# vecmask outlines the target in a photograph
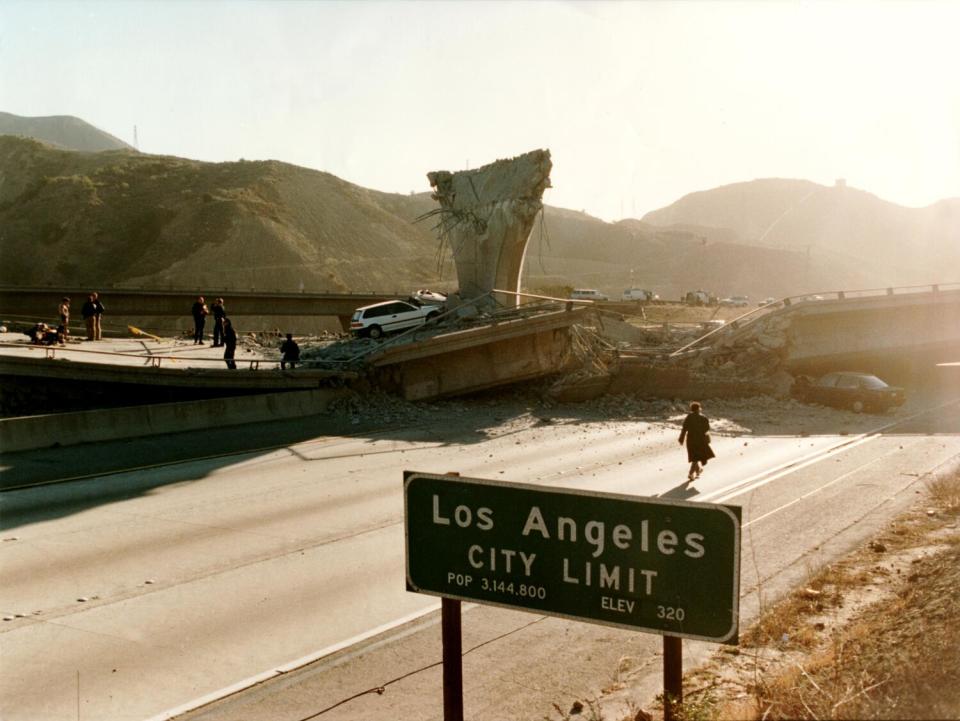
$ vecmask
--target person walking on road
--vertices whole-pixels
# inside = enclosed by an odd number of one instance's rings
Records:
[[[224,327],[223,332],[223,344],[225,348],[223,357],[227,365],[228,369],[236,369],[236,365],[234,359],[237,342],[237,336],[235,331],[229,318],[225,318],[223,323]]]
[[[700,475],[708,460],[715,457],[711,447],[709,434],[710,426],[708,418],[701,414],[701,404],[693,401],[690,405],[690,412],[684,420],[678,441],[682,446],[686,440],[688,460],[691,464],[688,474],[688,481],[692,481]]]
[[[226,317],[226,313],[223,298],[217,298],[212,306],[212,311],[214,319],[213,338],[213,348],[224,345],[223,341],[224,321]]]
[[[204,344],[203,337],[205,321],[205,317],[209,314],[209,310],[206,304],[203,296],[198,296],[196,302],[193,304],[191,312],[193,317],[195,329],[194,334],[194,344]]]
[[[281,365],[281,370],[285,370],[287,362],[290,364],[291,369],[295,369],[296,365],[300,357],[300,349],[298,344],[294,341],[291,333],[287,333],[285,341],[281,344],[279,349],[282,354]]]

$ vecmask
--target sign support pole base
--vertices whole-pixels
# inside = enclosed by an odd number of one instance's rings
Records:
[[[442,656],[443,664],[443,685],[444,721],[463,721],[462,645],[461,601],[442,597],[441,605]]]
[[[682,662],[682,638],[673,636],[663,635],[663,693],[664,721],[675,721],[683,701],[682,681],[683,677]]]

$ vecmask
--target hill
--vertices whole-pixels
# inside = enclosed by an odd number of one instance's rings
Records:
[[[449,291],[457,286],[450,251],[433,235],[431,220],[414,221],[437,206],[428,193],[401,195],[361,188],[327,173],[275,161],[209,163],[119,149],[97,152],[64,151],[26,138],[0,134],[0,285],[129,286],[238,289],[405,292],[422,286]],[[699,286],[720,295],[745,294],[755,299],[836,289],[953,281],[960,251],[958,201],[945,201],[925,209],[905,209],[852,189],[830,189],[800,180],[745,183],[693,194],[642,219],[608,223],[583,213],[547,206],[533,229],[524,269],[523,286],[530,290],[553,286],[597,287],[614,297],[629,286],[647,287],[670,299]]]
[[[124,149],[133,150],[132,146],[76,117],[68,116],[24,117],[0,111],[0,135],[11,135],[32,138],[61,149],[90,152]]]
[[[841,268],[843,277],[854,270],[874,285],[903,285],[956,280],[957,273],[947,270],[960,267],[960,199],[944,200],[925,208],[908,208],[885,201],[867,192],[848,187],[843,182],[831,187],[800,180],[767,179],[729,185],[687,195],[668,207],[648,213],[642,220],[655,226],[676,227],[680,224],[693,224],[730,229],[741,243],[804,253],[812,268]]]
[[[81,153],[55,150],[31,140],[0,135],[0,246],[3,250],[0,284],[82,284],[87,286],[132,285],[247,288],[328,291],[405,289],[438,280],[435,239],[379,205],[381,195],[324,173],[274,161],[217,164],[124,151]]]

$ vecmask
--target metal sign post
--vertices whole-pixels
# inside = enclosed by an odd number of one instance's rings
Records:
[[[677,711],[681,708],[683,699],[682,684],[683,673],[682,668],[682,639],[675,636],[663,635],[663,693],[664,721],[674,721],[677,716]]]
[[[461,601],[444,598],[441,601],[441,622],[442,646],[444,721],[463,721],[462,662]]]
[[[450,670],[450,695],[461,693],[459,613],[447,600],[466,600],[664,635],[665,707],[680,699],[682,678],[681,637],[731,644],[737,643],[739,589],[740,507],[553,488],[407,471],[404,475],[407,590],[444,598],[445,708],[447,697],[447,654],[448,625],[456,615],[457,670]]]
[[[442,597],[441,602],[441,623],[443,680],[444,721],[463,721],[462,662],[462,638],[461,601]],[[459,477],[459,472],[448,472],[446,476]]]

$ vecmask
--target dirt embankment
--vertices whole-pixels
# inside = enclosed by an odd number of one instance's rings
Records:
[[[912,512],[893,521],[881,535],[849,557],[812,577],[807,584],[773,607],[747,632],[738,656],[721,653],[713,663],[687,680],[692,691],[689,715],[722,719],[954,719],[960,717],[960,647],[955,638],[960,624],[960,530],[960,471],[955,464],[948,472],[929,478]]]

